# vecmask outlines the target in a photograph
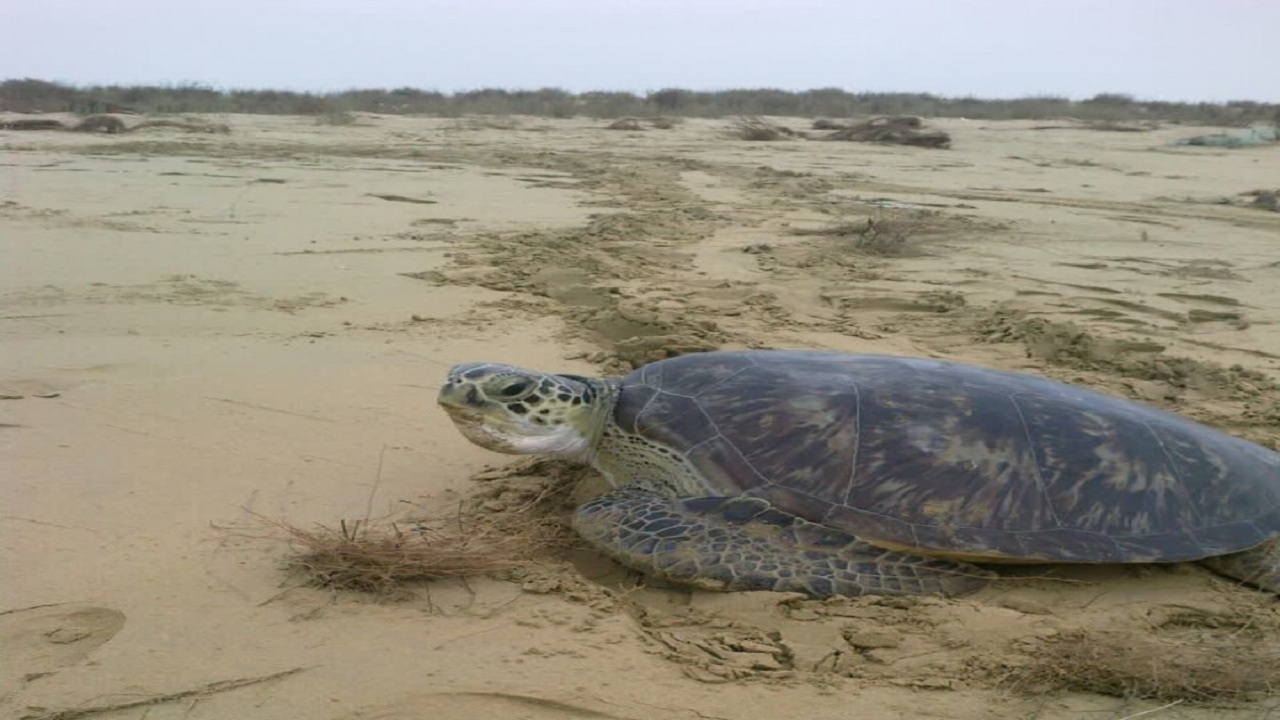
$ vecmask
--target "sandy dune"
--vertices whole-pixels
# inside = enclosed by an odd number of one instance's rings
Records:
[[[447,365],[484,358],[585,374],[617,372],[671,352],[720,347],[807,347],[953,358],[1046,374],[1167,407],[1276,448],[1280,437],[1280,214],[1250,207],[1242,192],[1280,186],[1280,147],[1228,150],[1170,146],[1196,127],[1123,134],[1013,122],[937,121],[956,138],[952,151],[804,141],[749,143],[725,138],[722,121],[690,120],[669,131],[611,132],[594,120],[362,117],[350,126],[319,125],[312,118],[231,116],[229,135],[158,129],[117,136],[5,131],[0,201],[0,440],[3,444],[0,716],[37,717],[302,669],[243,688],[229,685],[99,717],[221,719],[566,718],[1122,718],[1170,703],[1069,690],[1040,694],[1007,680],[1083,632],[1173,655],[1225,640],[1280,648],[1280,609],[1273,598],[1191,567],[1040,568],[961,599],[863,599],[820,602],[766,593],[724,595],[637,586],[638,579],[586,554],[515,576],[437,583],[395,603],[292,585],[278,568],[286,548],[227,532],[255,512],[304,525],[450,505],[482,484],[554,482],[523,462],[481,451],[457,434],[432,400]],[[909,216],[909,236],[894,255],[868,254],[831,228]],[[1280,697],[1256,697],[1224,708],[1179,701],[1153,718],[1262,718],[1280,712]]]

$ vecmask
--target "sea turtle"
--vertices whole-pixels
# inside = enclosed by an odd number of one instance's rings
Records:
[[[1280,454],[1157,409],[1034,376],[928,359],[780,350],[708,352],[657,361],[620,378],[596,379],[479,362],[454,366],[439,394],[439,402],[468,440],[505,453],[537,453],[579,461],[597,467],[613,489],[579,506],[573,526],[592,545],[628,567],[668,580],[710,589],[799,591],[815,596],[873,594],[957,594],[981,586],[993,573],[969,563],[1150,563],[1200,560],[1220,573],[1280,593]]]

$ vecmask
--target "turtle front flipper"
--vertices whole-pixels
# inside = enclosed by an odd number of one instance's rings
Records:
[[[1221,556],[1206,558],[1201,563],[1222,574],[1238,579],[1267,591],[1280,594],[1280,538],[1276,538],[1249,549]]]
[[[596,498],[579,507],[574,520],[575,530],[602,552],[632,569],[668,580],[714,590],[764,590],[800,592],[819,597],[835,595],[956,595],[978,588],[994,575],[975,566],[883,550],[848,534],[779,511],[762,499],[747,497],[676,498],[631,485]]]

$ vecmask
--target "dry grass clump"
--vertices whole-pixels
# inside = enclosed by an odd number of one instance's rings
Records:
[[[1246,634],[1249,628],[1238,628],[1201,634],[1193,641],[1176,641],[1154,637],[1080,630],[1046,641],[1033,656],[1030,663],[1012,672],[1005,680],[1011,689],[1032,694],[1067,691],[1086,692],[1120,697],[1213,704],[1250,701],[1280,693],[1280,649],[1268,643],[1265,634]]]
[[[347,111],[334,111],[319,115],[314,119],[317,125],[346,126],[356,124],[360,118],[354,113]]]
[[[899,254],[911,238],[925,231],[929,225],[926,219],[913,213],[906,215],[868,219],[865,227],[858,234],[854,245],[862,250],[876,254]]]
[[[304,526],[250,512],[251,524],[222,529],[231,535],[285,545],[288,551],[283,568],[303,585],[394,598],[413,585],[444,579],[478,576],[530,566],[581,544],[570,525],[568,496],[578,472],[558,465],[535,463],[515,466],[475,479],[485,485],[451,512],[393,517],[373,517]]]
[[[750,141],[774,141],[792,139],[798,136],[796,132],[788,128],[774,124],[758,116],[746,116],[738,118],[732,123],[728,132],[731,137],[738,139]]]
[[[544,533],[534,524],[521,528],[489,518],[466,519],[456,516],[429,522],[398,522],[385,518],[339,521],[338,525],[317,525],[307,529],[277,519],[259,518],[289,545],[291,553],[285,562],[286,569],[310,586],[390,596],[410,584],[442,579],[475,576],[518,567],[529,562]]]
[[[684,121],[682,118],[677,118],[661,116],[656,116],[647,119],[647,122],[655,129],[665,130],[672,129]]]
[[[116,134],[126,132],[128,129],[127,125],[120,119],[109,115],[93,115],[83,119],[83,120],[71,129],[80,132],[104,132],[110,134]]]
[[[605,129],[611,130],[630,131],[643,131],[645,129],[640,120],[633,118],[621,118],[608,125]]]
[[[934,148],[949,148],[951,141],[950,134],[940,131],[924,131],[922,118],[912,116],[892,116],[875,118],[867,122],[846,126],[839,126],[835,131],[820,139],[834,141],[872,142],[886,144],[895,144]]]
[[[907,248],[910,241],[915,237],[937,231],[940,223],[937,213],[925,211],[886,214],[854,221],[842,221],[823,228],[792,230],[795,235],[818,235],[836,238],[848,243],[850,247],[866,253],[880,255],[901,255]]]
[[[1251,205],[1260,209],[1275,211],[1280,211],[1280,190],[1259,189],[1246,192],[1241,195],[1253,198]]]

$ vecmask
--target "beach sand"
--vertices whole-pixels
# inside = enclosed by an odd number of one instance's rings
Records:
[[[719,348],[798,347],[937,357],[1040,373],[1164,407],[1275,448],[1280,440],[1280,214],[1249,206],[1247,191],[1277,187],[1280,147],[1229,150],[1172,146],[1203,127],[1106,133],[1069,122],[930,120],[955,138],[950,150],[815,141],[747,142],[726,137],[727,120],[688,120],[669,130],[605,131],[606,121],[519,117],[443,119],[363,115],[338,126],[300,117],[218,116],[230,134],[155,128],[120,135],[0,131],[5,163],[0,190],[0,438],[3,444],[0,716],[52,718],[57,711],[156,699],[155,703],[90,717],[219,719],[758,718],[1120,718],[1164,706],[1158,718],[1263,718],[1280,711],[1280,698],[1255,695],[1225,708],[1068,689],[1042,692],[1015,680],[1076,637],[1147,648],[1153,664],[1217,643],[1280,647],[1280,611],[1274,598],[1194,566],[1033,568],[964,598],[807,600],[773,593],[715,594],[655,586],[581,551],[520,573],[435,582],[394,600],[302,586],[280,569],[290,548],[244,531],[258,514],[306,527],[450,508],[486,486],[551,483],[557,471],[470,445],[434,404],[434,393],[451,363],[484,359],[581,374],[615,373],[674,352]],[[886,255],[861,246],[868,218],[878,220]]]

